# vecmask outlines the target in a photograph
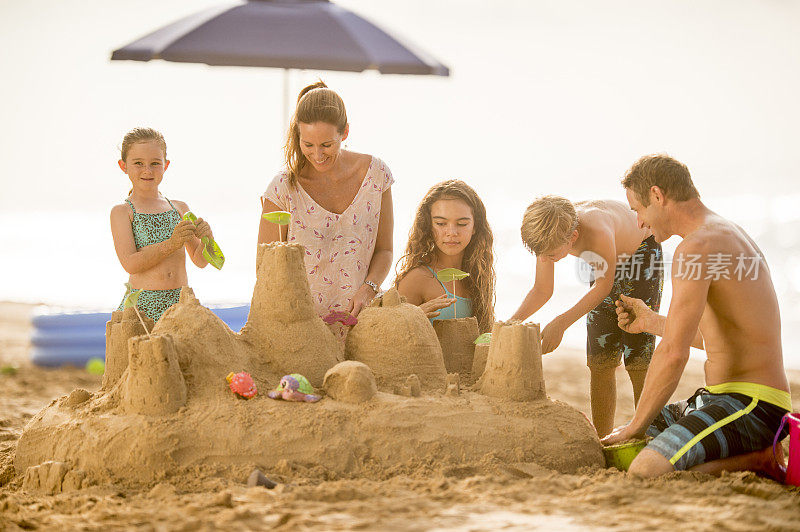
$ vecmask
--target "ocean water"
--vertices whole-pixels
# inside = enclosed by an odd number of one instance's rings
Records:
[[[484,199],[496,240],[497,316],[510,317],[533,282],[534,260],[521,245],[518,226],[525,206],[537,195],[555,192],[571,199],[624,198],[618,178],[644,153],[667,152],[687,163],[707,206],[743,225],[765,252],[780,300],[787,365],[800,368],[800,155],[796,125],[800,120],[800,32],[800,4],[775,0],[734,2],[546,1],[410,0],[338,1],[429,52],[451,68],[450,78],[383,76],[374,73],[290,72],[290,93],[320,77],[344,96],[352,129],[347,148],[380,156],[394,172],[395,256],[400,257],[416,205],[433,182],[458,177],[470,183]],[[169,197],[187,201],[194,211],[209,220],[227,259],[223,272],[189,266],[189,279],[201,301],[210,304],[241,304],[252,297],[260,193],[281,165],[283,76],[280,70],[212,67],[169,63],[109,62],[111,51],[168,22],[220,2],[211,0],[141,1],[132,12],[128,1],[94,0],[68,5],[56,0],[8,1],[0,4],[0,47],[17,52],[0,56],[0,67],[10,81],[0,85],[4,124],[0,136],[0,300],[31,301],[65,308],[112,309],[120,302],[125,276],[114,254],[108,219],[110,208],[124,198],[129,186],[116,164],[121,136],[134,125],[151,125],[165,132],[172,162],[161,189]],[[558,263],[556,296],[534,318],[544,323],[576,301],[587,288],[576,278],[577,258]],[[565,342],[579,347],[586,341],[582,319],[567,331]],[[668,308],[670,292],[667,284],[661,308]],[[677,238],[664,244],[674,250]]]

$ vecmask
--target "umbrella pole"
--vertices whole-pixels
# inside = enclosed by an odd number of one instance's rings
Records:
[[[283,69],[283,119],[282,128],[288,128],[289,118],[289,96],[290,74],[290,69]],[[282,137],[285,132],[285,129],[282,132]]]

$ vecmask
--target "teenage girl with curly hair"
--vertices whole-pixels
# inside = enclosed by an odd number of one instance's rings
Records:
[[[420,306],[431,319],[450,319],[456,317],[476,316],[481,332],[490,331],[494,322],[495,277],[493,251],[493,235],[487,220],[484,204],[472,188],[461,180],[449,180],[434,185],[425,196],[417,209],[405,253],[398,263],[395,285],[408,302]],[[470,274],[466,279],[442,284],[434,273],[447,268],[457,268]]]

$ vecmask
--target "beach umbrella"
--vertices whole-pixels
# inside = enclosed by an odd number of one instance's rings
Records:
[[[284,113],[288,108],[288,69],[301,69],[359,72],[373,69],[385,74],[435,75],[449,76],[449,69],[423,52],[404,43],[384,30],[354,13],[338,6],[328,0],[251,0],[242,4],[208,9],[176,21],[114,51],[110,59],[144,61],[159,59],[176,62],[201,63],[224,66],[269,67],[284,69]]]

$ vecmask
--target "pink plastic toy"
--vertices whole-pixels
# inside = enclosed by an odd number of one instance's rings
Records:
[[[294,401],[315,402],[320,400],[321,396],[313,394],[313,388],[306,378],[299,374],[291,374],[283,377],[278,385],[275,389],[268,392],[268,396],[273,399],[281,399],[289,401]]]
[[[256,386],[250,374],[244,372],[236,373],[230,372],[226,378],[227,381],[232,392],[239,395],[244,398],[247,399],[254,397],[257,393]]]
[[[341,311],[331,311],[328,315],[323,318],[324,322],[330,325],[334,323],[339,322],[346,326],[352,326],[357,325],[358,321],[356,317],[347,312]]]
[[[783,418],[779,429],[776,434],[773,445],[773,453],[775,454],[776,447],[780,444],[778,439],[780,434],[783,430],[784,424],[788,422],[789,428],[789,450],[788,467],[785,468],[779,464],[779,467],[786,473],[785,484],[800,486],[800,413],[786,413]]]

